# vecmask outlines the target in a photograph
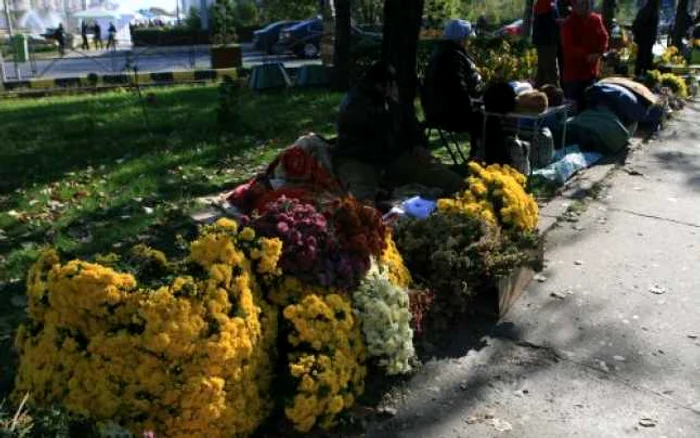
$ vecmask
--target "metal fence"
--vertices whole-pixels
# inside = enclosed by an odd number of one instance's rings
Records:
[[[92,73],[100,75],[107,74],[117,74],[135,70],[153,72],[204,69],[211,68],[210,45],[188,45],[168,47],[150,46],[132,47],[128,42],[118,41],[116,47],[108,50],[83,50],[75,48],[66,48],[62,57],[58,51],[48,53],[38,45],[30,41],[28,45],[28,60],[19,62],[13,46],[9,45],[9,51],[4,57],[2,80],[23,80],[35,78],[56,78],[88,75]]]

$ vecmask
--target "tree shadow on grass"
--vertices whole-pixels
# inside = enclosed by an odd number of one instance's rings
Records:
[[[246,150],[268,141],[290,142],[303,131],[315,128],[326,129],[332,124],[339,96],[321,91],[298,91],[279,96],[243,94],[241,113],[247,132],[226,135],[216,124],[217,90],[213,86],[157,91],[152,103],[146,104],[146,116],[135,94],[115,94],[99,96],[75,97],[43,104],[8,104],[7,110],[0,109],[2,124],[2,168],[3,180],[0,184],[0,193],[9,193],[19,188],[59,180],[68,172],[81,170],[90,165],[114,166],[114,161],[127,155],[134,159],[158,151],[177,153],[193,148],[197,144],[214,144],[224,149]]]

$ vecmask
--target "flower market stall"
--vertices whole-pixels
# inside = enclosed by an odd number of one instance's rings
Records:
[[[60,406],[73,415],[107,427],[121,426],[136,436],[146,432],[169,437],[199,436],[222,437],[250,435],[270,418],[280,418],[298,432],[332,427],[362,396],[367,379],[410,373],[418,363],[414,342],[418,337],[443,333],[453,321],[469,317],[473,300],[515,269],[532,261],[527,249],[537,247],[537,205],[524,189],[525,177],[509,167],[469,165],[468,190],[454,198],[438,200],[436,209],[425,219],[403,217],[386,222],[379,211],[342,194],[322,165],[323,155],[309,154],[308,144],[322,144],[307,136],[283,152],[270,169],[245,186],[244,196],[233,197],[251,206],[245,213],[202,227],[184,255],[172,257],[142,244],[120,254],[102,254],[87,260],[64,260],[54,251],[46,252],[34,266],[27,280],[30,318],[16,337],[21,360],[14,394],[19,398],[30,392],[33,405]]]
[[[464,190],[449,198],[430,199],[422,189],[398,188],[388,213],[353,199],[333,174],[332,145],[320,136],[306,135],[279,153],[266,170],[226,195],[230,213],[188,237],[183,253],[168,254],[143,245],[79,260],[51,251],[45,252],[29,272],[26,285],[30,317],[17,333],[16,344],[20,357],[13,397],[38,406],[56,406],[103,429],[122,428],[134,436],[181,437],[246,437],[272,422],[277,428],[304,434],[316,428],[331,429],[361,401],[367,382],[408,374],[419,366],[421,339],[447,337],[454,325],[482,311],[484,302],[492,304],[487,313],[501,317],[542,264],[542,239],[538,233],[539,207],[528,187],[528,176],[541,174],[563,183],[574,171],[556,167],[572,153],[582,154],[582,167],[626,144],[633,124],[643,122],[653,108],[665,108],[651,91],[639,84],[608,78],[592,89],[595,105],[567,121],[565,134],[550,119],[538,124],[527,144],[515,136],[508,151],[514,165],[467,162]],[[562,98],[557,89],[534,90],[508,83],[513,100],[500,113],[539,114]],[[648,72],[651,89],[680,96],[688,94],[683,81],[657,72]],[[489,64],[489,77],[532,64],[532,57]],[[566,144],[610,150],[555,152],[552,138],[563,138]],[[618,130],[614,146],[600,131],[604,125]]]

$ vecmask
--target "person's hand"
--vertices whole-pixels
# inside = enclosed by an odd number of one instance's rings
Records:
[[[596,53],[588,55],[588,62],[591,63],[596,62],[600,60],[602,55],[598,53]]]

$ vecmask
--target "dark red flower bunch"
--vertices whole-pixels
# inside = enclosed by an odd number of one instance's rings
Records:
[[[326,215],[333,227],[335,235],[341,248],[347,251],[369,259],[370,256],[380,257],[386,247],[386,229],[380,212],[372,206],[365,205],[350,196],[333,202]]]
[[[423,331],[423,320],[425,316],[434,302],[435,294],[430,290],[411,290],[409,293],[410,310],[413,317],[411,321],[411,326],[416,335],[421,335]]]

